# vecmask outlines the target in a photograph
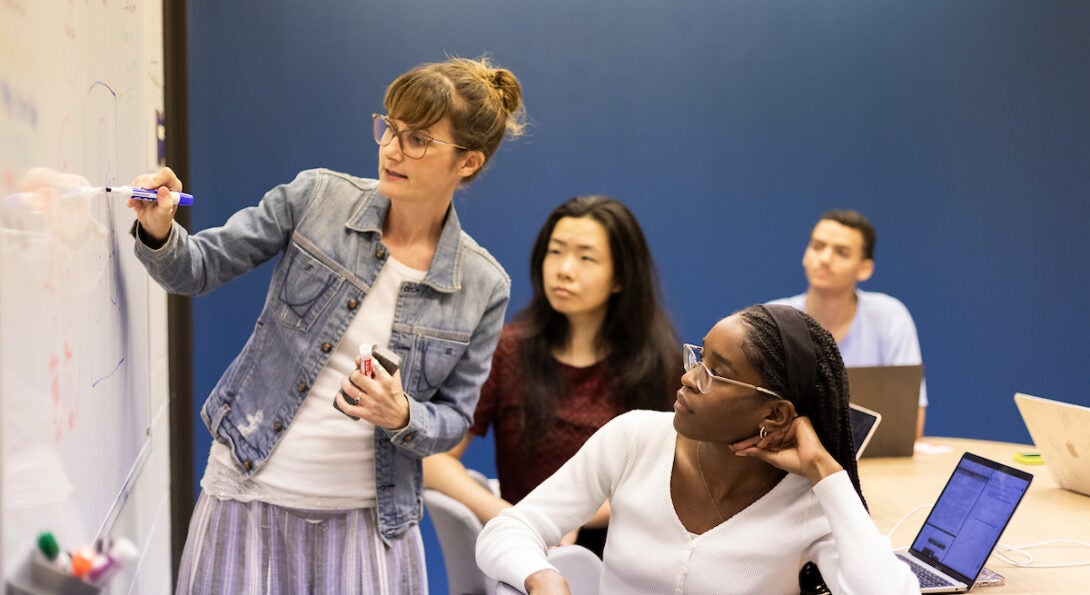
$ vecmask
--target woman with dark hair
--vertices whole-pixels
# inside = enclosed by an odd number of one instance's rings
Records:
[[[623,412],[638,409],[669,410],[680,372],[675,331],[662,308],[653,260],[641,228],[632,213],[620,202],[604,196],[584,196],[567,200],[551,213],[534,243],[530,264],[533,299],[502,332],[489,378],[483,388],[470,432],[483,437],[491,426],[494,430],[501,497],[496,497],[469,476],[459,460],[471,440],[470,434],[453,451],[424,459],[425,483],[466,504],[483,523],[519,500],[566,462],[599,427]],[[600,510],[580,528],[575,526],[562,542],[577,542],[601,555],[609,514],[604,499]]]
[[[569,593],[566,581],[547,561],[545,550],[594,512],[598,501],[609,498],[612,515],[599,592],[800,593],[799,571],[813,560],[834,593],[919,593],[919,585],[905,564],[899,562],[868,516],[860,489],[853,451],[844,367],[832,337],[807,315],[786,305],[749,307],[718,322],[705,337],[703,346],[684,345],[685,370],[673,413],[630,412],[607,424],[562,468],[518,504],[487,524],[477,543],[477,562],[488,575],[533,593]]]

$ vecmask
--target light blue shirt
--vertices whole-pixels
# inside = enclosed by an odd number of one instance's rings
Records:
[[[845,337],[838,344],[845,366],[885,366],[922,364],[922,358],[915,324],[908,310],[902,302],[891,296],[877,292],[869,292],[856,289],[857,307],[855,316]],[[806,312],[806,293],[795,296],[774,300],[768,303],[789,305]],[[928,404],[925,380],[920,387],[920,406],[925,408]]]

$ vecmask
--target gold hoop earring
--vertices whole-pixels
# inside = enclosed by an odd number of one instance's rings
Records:
[[[768,432],[764,426],[760,426],[759,431],[759,438],[762,439],[766,438],[768,436]]]

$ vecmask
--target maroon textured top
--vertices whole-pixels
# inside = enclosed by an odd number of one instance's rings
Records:
[[[522,327],[518,324],[508,324],[503,330],[494,354],[490,376],[484,384],[470,431],[477,436],[484,436],[491,426],[494,433],[497,471],[502,497],[512,503],[517,503],[569,459],[598,428],[625,411],[612,393],[606,364],[602,362],[581,369],[557,362],[558,368],[569,391],[557,402],[555,422],[538,442],[537,454],[533,455],[520,443],[521,425],[519,406],[521,386],[518,338]]]

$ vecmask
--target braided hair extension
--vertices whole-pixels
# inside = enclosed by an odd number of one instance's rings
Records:
[[[822,444],[847,472],[862,502],[866,506],[860,485],[850,422],[849,394],[847,377],[839,350],[833,337],[810,316],[800,312],[807,325],[817,358],[818,396],[815,411],[802,410],[794,395],[788,394],[786,386],[786,364],[783,344],[775,323],[764,308],[753,306],[737,312],[749,328],[742,349],[768,388],[782,395],[794,404],[799,415],[809,417]]]

